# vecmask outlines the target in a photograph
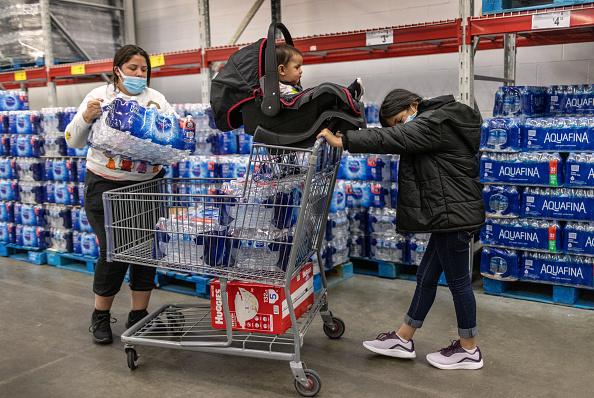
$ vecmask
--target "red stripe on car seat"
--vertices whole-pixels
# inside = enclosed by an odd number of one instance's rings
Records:
[[[349,91],[345,88],[341,89],[344,91],[347,96],[348,99],[351,107],[355,113],[355,114],[360,115],[361,115],[361,113],[354,105],[354,103],[351,95]]]
[[[255,97],[255,95],[254,95],[240,101],[235,104],[228,110],[227,115],[227,122],[228,126],[234,129],[238,128],[240,126],[235,127],[232,125],[230,120],[231,114],[234,109],[238,107],[244,103],[254,99]]]

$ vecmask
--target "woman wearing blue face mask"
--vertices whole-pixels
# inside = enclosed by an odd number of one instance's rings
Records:
[[[106,261],[106,238],[102,195],[105,191],[160,177],[165,173],[160,165],[153,165],[143,161],[127,159],[95,148],[90,148],[87,155],[87,170],[85,184],[85,208],[88,219],[99,241],[100,254],[95,267],[93,290],[95,294],[95,309],[92,315],[90,330],[96,343],[107,344],[113,341],[110,325],[111,320],[110,311],[115,296],[119,291],[129,264]],[[102,113],[101,107],[120,97],[127,100],[133,99],[146,108],[152,104],[164,112],[175,112],[172,107],[161,93],[148,87],[151,75],[151,71],[149,55],[140,47],[133,45],[126,45],[115,53],[113,64],[113,83],[95,88],[84,99],[72,121],[66,128],[65,137],[70,147],[81,148],[85,146],[92,127]],[[132,299],[132,308],[125,326],[130,327],[148,314],[147,309],[151,293],[154,287],[155,268],[130,265],[130,284]]]
[[[421,326],[434,301],[439,277],[444,272],[452,294],[457,318],[459,339],[449,346],[426,356],[428,362],[439,369],[480,369],[483,365],[482,353],[476,344],[477,329],[476,318],[476,306],[469,273],[469,242],[472,233],[480,229],[485,219],[477,153],[480,141],[481,116],[478,112],[454,99],[451,95],[425,100],[407,90],[395,89],[387,95],[380,108],[380,118],[383,128],[364,129],[335,135],[325,128],[319,135],[335,147],[340,147],[352,153],[371,153],[400,154],[397,218],[397,228],[400,233],[432,233],[427,248],[417,272],[417,287],[409,309],[399,329],[379,334],[375,340],[364,341],[364,347],[377,354],[400,358],[411,359],[416,357],[412,336]]]

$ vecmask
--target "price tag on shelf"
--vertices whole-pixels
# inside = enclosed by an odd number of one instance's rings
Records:
[[[14,72],[14,80],[17,81],[23,81],[27,80],[27,76],[26,71],[22,70],[24,71],[18,71]]]
[[[394,44],[394,31],[391,29],[387,29],[385,30],[381,30],[366,32],[366,45],[369,46]]]
[[[532,15],[532,30],[545,29],[566,28],[570,27],[570,21],[571,11],[558,11],[560,12],[555,12],[536,14]]]
[[[85,64],[79,64],[75,65],[72,65],[71,68],[71,74],[74,75],[83,75],[86,73]]]
[[[150,63],[152,68],[160,67],[161,66],[165,65],[165,61],[164,56],[163,54],[159,54],[155,55],[150,55]]]

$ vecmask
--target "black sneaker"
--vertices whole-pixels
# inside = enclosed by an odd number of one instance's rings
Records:
[[[111,344],[113,341],[112,331],[111,330],[110,323],[118,321],[114,318],[112,319],[109,312],[99,312],[99,313],[95,310],[92,315],[92,322],[89,328],[89,332],[91,332],[93,336],[93,341],[98,344]]]
[[[145,308],[145,310],[134,310],[129,312],[128,319],[125,325],[128,330],[130,328],[146,316],[148,315],[148,312]]]

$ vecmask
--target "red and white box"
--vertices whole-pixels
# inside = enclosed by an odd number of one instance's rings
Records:
[[[227,290],[233,330],[238,331],[244,331],[268,334],[282,334],[292,327],[284,287],[273,286],[259,283],[236,281],[229,281],[227,285]],[[292,278],[290,286],[293,303],[297,319],[310,309],[314,302],[313,263],[309,263],[304,266],[297,275]],[[212,327],[216,329],[225,329],[226,325],[225,321],[219,279],[213,279],[210,284],[211,320]]]

